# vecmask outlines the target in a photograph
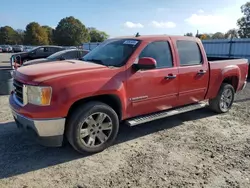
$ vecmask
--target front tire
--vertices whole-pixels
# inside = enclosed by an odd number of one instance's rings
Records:
[[[66,136],[69,142],[75,150],[81,153],[89,152],[94,153],[102,151],[112,145],[117,135],[119,128],[119,120],[117,115],[115,111],[109,106],[103,103],[99,102],[90,102],[76,108],[70,115],[67,121],[66,126]]]
[[[223,83],[220,88],[218,95],[217,94],[216,98],[212,99],[209,100],[209,108],[214,111],[218,113],[224,113],[228,112],[231,108],[234,100],[235,95],[235,91],[232,85],[225,83]]]
[[[24,63],[26,62],[29,61],[29,59],[25,59],[21,62]]]

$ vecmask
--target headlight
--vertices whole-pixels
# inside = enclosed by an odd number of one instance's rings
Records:
[[[51,105],[50,104],[52,93],[52,89],[51,87],[43,86],[27,86],[27,102],[33,104],[43,106]]]

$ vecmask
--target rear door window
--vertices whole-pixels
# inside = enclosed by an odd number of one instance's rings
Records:
[[[62,56],[66,59],[76,59],[77,57],[77,51],[69,51],[71,52],[67,52],[63,55]]]
[[[176,42],[180,61],[180,66],[189,66],[202,64],[202,58],[199,46],[198,45],[195,41],[188,41],[180,40]]]

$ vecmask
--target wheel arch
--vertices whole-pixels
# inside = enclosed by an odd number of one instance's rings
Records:
[[[78,100],[73,103],[70,107],[68,111],[67,117],[68,116],[73,112],[73,110],[82,105],[85,103],[92,101],[98,101],[103,103],[109,106],[117,113],[119,120],[120,121],[121,121],[123,116],[122,111],[122,103],[120,99],[117,95],[113,94],[102,94],[104,95],[93,96],[81,99]]]
[[[235,91],[236,92],[238,88],[239,82],[239,77],[236,75],[232,75],[234,76],[229,76],[225,78],[224,79],[222,82],[222,84],[225,83],[232,85]]]

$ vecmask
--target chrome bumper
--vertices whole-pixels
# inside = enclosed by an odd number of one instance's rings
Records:
[[[27,130],[31,129],[36,133],[38,140],[42,145],[55,147],[60,146],[62,145],[64,132],[65,124],[65,118],[47,119],[31,119],[19,114],[13,110],[12,109],[12,113],[16,122],[18,127]]]

